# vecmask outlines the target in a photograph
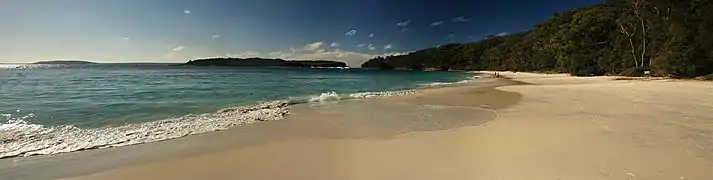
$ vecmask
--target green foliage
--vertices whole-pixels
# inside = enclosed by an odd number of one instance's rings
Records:
[[[575,9],[555,15],[546,21],[536,25],[529,31],[500,37],[490,36],[477,42],[462,44],[449,44],[417,51],[406,55],[381,57],[370,60],[361,66],[369,68],[395,69],[481,70],[495,70],[553,72],[569,73],[573,75],[582,76],[613,74],[636,76],[642,75],[644,70],[651,70],[656,76],[694,77],[713,73],[713,4],[712,0],[610,0],[605,4]]]

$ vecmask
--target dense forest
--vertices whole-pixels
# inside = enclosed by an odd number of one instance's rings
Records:
[[[288,60],[276,59],[254,58],[210,58],[208,59],[204,59],[192,60],[188,61],[185,65],[203,66],[278,66],[301,67],[347,67],[346,63],[342,62],[321,60]]]
[[[394,69],[476,70],[489,70],[559,72],[580,76],[599,75],[618,75],[639,76],[648,70],[655,76],[678,77],[684,78],[702,76],[712,77],[713,67],[713,0],[611,0],[603,4],[574,9],[563,13],[556,13],[546,21],[536,25],[530,30],[505,36],[489,36],[477,42],[461,44],[449,44],[417,51],[399,56],[377,57],[366,62],[361,66],[367,68]]]

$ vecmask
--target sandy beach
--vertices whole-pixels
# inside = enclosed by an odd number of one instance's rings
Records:
[[[521,83],[495,79],[449,87],[425,89],[416,94],[379,99],[347,101],[324,105],[301,105],[293,107],[292,114],[282,121],[238,128],[222,132],[204,146],[209,150],[163,156],[147,162],[126,163],[95,173],[73,177],[68,179],[315,179],[455,179],[522,180],[592,179],[709,180],[713,178],[713,82],[666,80],[642,81],[616,81],[609,77],[573,77],[557,74],[553,75],[499,72],[503,76]],[[227,143],[256,132],[277,134],[270,138],[248,143]],[[209,144],[214,141],[232,145],[215,148]]]

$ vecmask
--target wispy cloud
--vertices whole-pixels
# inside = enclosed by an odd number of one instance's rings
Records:
[[[338,47],[341,45],[339,43],[333,42],[332,42],[330,46],[331,47]]]
[[[366,46],[366,44],[358,44],[357,47],[362,47]]]
[[[123,37],[122,40],[130,40],[130,38],[128,37]]]
[[[185,49],[187,47],[184,46],[174,45],[173,51],[180,51]]]
[[[404,27],[408,26],[411,22],[411,20],[406,20],[408,21],[399,22],[395,25],[399,27]]]
[[[451,21],[456,22],[467,22],[471,20],[463,16],[458,16],[460,17],[455,17],[451,19]]]
[[[185,14],[189,14],[192,12],[190,10],[186,9],[182,12]]]
[[[392,44],[388,44],[384,46],[385,51],[387,49],[391,49],[392,48]]]
[[[220,35],[214,35],[213,34],[212,39],[217,39],[221,37]]]
[[[441,21],[437,21],[432,23],[431,22],[430,26],[438,26],[443,24],[445,22]]]
[[[368,47],[369,50],[375,50],[376,48],[371,44],[369,44]]]
[[[375,36],[375,33],[371,33],[367,36],[369,37],[370,37],[370,38]]]
[[[496,36],[501,37],[502,36],[506,36],[510,34],[507,32],[502,32],[495,35]]]
[[[399,31],[402,33],[409,30],[409,28],[404,28]]]
[[[313,42],[315,43],[311,43],[306,45],[301,49],[308,51],[314,51],[319,49],[323,44],[323,42]]]
[[[354,29],[352,29],[344,34],[347,36],[353,36],[358,32]]]
[[[453,33],[450,34],[445,37],[447,38],[451,39],[449,38],[454,38],[455,36],[455,34]]]

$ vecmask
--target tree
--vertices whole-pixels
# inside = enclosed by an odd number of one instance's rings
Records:
[[[603,4],[574,9],[554,15],[546,21],[536,24],[531,30],[505,36],[488,36],[477,42],[462,44],[450,44],[421,50],[405,55],[371,59],[363,67],[379,67],[413,69],[425,68],[434,69],[479,70],[542,71],[553,71],[581,75],[619,74],[625,72],[629,75],[640,75],[643,70],[652,70],[657,76],[694,77],[713,73],[713,5],[711,0],[610,0]]]

